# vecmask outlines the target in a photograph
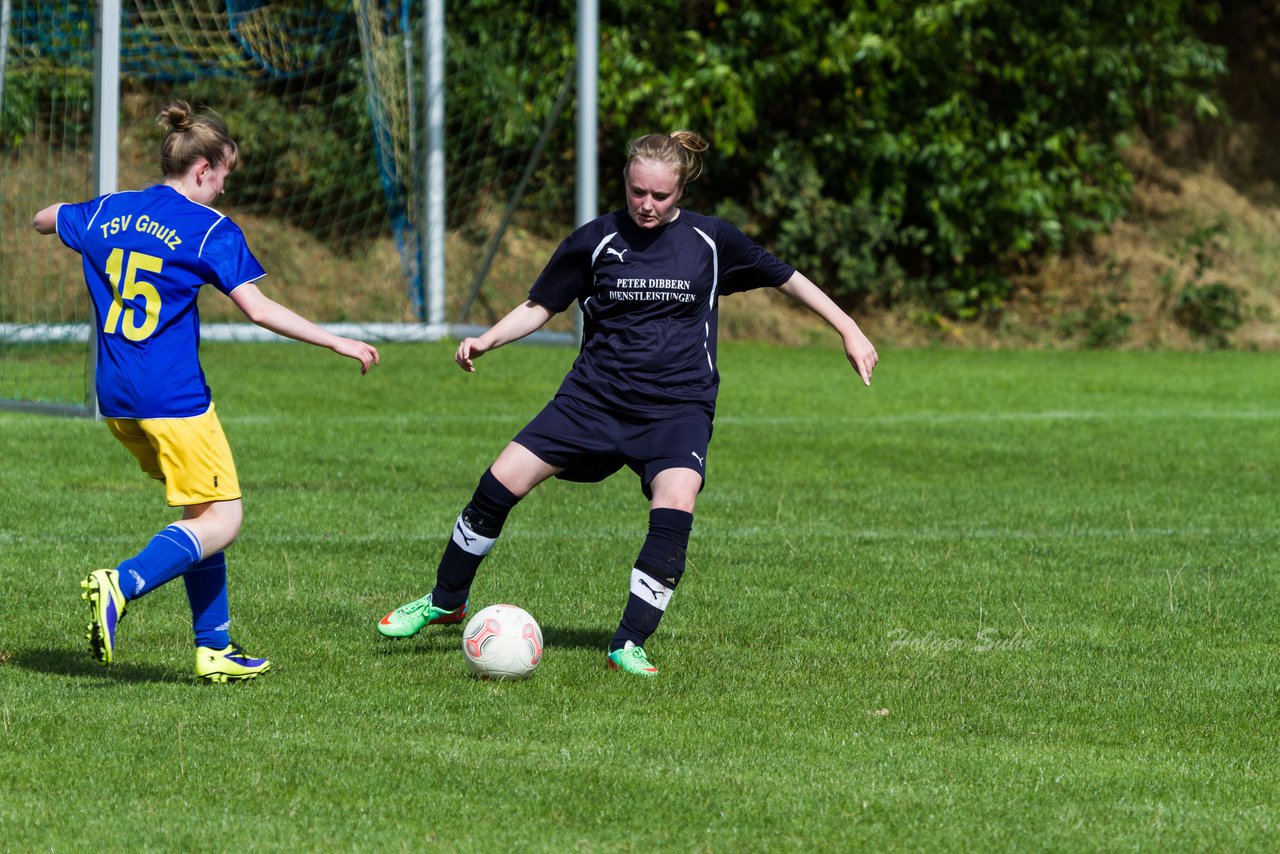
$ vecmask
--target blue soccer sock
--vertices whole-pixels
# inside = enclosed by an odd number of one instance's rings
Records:
[[[451,536],[438,566],[436,584],[432,592],[432,605],[453,611],[467,601],[471,584],[481,562],[492,548],[510,511],[520,499],[504,486],[488,469],[482,476],[470,502],[456,521]]]
[[[684,570],[693,517],[691,513],[669,508],[657,508],[650,511],[649,531],[631,574],[629,595],[620,624],[610,645],[610,651],[623,648],[628,640],[641,647],[656,630]]]
[[[230,623],[227,587],[227,564],[225,552],[218,552],[193,565],[182,575],[191,611],[196,646],[223,650],[230,644],[229,627]]]
[[[197,538],[183,526],[173,524],[157,533],[139,554],[122,562],[117,568],[120,575],[119,585],[127,601],[139,598],[182,574],[202,558],[202,548]]]

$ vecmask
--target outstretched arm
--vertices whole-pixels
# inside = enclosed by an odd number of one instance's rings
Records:
[[[554,312],[538,303],[531,301],[526,301],[512,310],[478,338],[472,337],[466,338],[460,343],[454,359],[464,371],[475,372],[474,360],[484,354],[506,344],[520,339],[541,328],[554,316]]]
[[[32,221],[33,228],[39,233],[43,235],[53,234],[56,230],[57,214],[62,203],[54,203],[35,214]]]
[[[807,277],[797,271],[788,281],[777,289],[803,304],[810,310],[825,320],[841,335],[846,356],[863,381],[869,387],[874,368],[878,360],[878,355],[874,347],[852,319]]]
[[[254,283],[246,283],[234,288],[229,297],[252,322],[275,333],[299,341],[325,347],[340,355],[360,361],[362,375],[381,360],[375,347],[364,342],[335,335],[264,295]]]

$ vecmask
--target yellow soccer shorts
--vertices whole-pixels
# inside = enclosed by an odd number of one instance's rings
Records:
[[[171,506],[185,506],[241,498],[241,492],[231,450],[212,404],[203,415],[188,418],[146,419],[105,418],[111,432],[137,460],[142,471],[151,477],[165,482],[167,503]]]

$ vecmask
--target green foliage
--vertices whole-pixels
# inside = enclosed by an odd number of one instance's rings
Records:
[[[1224,69],[1222,51],[1197,40],[1188,24],[1194,10],[1178,0],[1136,5],[1115,0],[1084,5],[1060,0],[1032,4],[975,0],[904,4],[767,0],[750,4],[655,2],[620,3],[612,23],[629,34],[605,43],[601,89],[611,121],[602,130],[612,140],[637,129],[691,124],[710,135],[718,154],[707,181],[714,196],[756,193],[756,232],[783,256],[798,260],[851,298],[894,303],[906,295],[955,317],[995,309],[1010,291],[1005,272],[1015,259],[1062,248],[1106,228],[1125,208],[1130,178],[1117,153],[1144,115],[1166,116],[1189,104],[1203,112],[1214,108],[1210,85]],[[667,30],[638,41],[626,22],[639,19],[642,7],[649,28]],[[733,68],[733,75],[701,74],[699,86],[685,86],[692,69]],[[797,192],[794,203],[777,198]]]
[[[513,4],[500,0],[476,0],[465,4],[447,4],[447,55],[453,72],[446,75],[446,145],[448,197],[457,200],[448,211],[449,225],[479,243],[488,237],[488,228],[468,221],[478,200],[505,205],[510,186],[498,186],[501,179],[527,162],[563,88],[574,83],[574,4]],[[558,234],[572,218],[575,158],[573,103],[571,96],[565,103],[540,160],[540,168],[529,187],[524,207],[536,212],[529,225]]]
[[[34,21],[39,21],[42,38],[20,43],[12,35],[5,64],[3,109],[0,113],[0,152],[15,150],[30,135],[43,136],[52,145],[61,145],[66,141],[87,145],[91,135],[93,102],[93,3],[65,2],[59,5],[50,4],[25,18],[14,18],[9,23],[13,29],[34,27]]]
[[[244,156],[234,178],[237,202],[283,217],[336,246],[347,250],[385,232],[387,200],[380,183],[358,51],[345,59],[331,81],[317,88],[292,85],[274,91],[242,82],[220,83],[217,103],[229,105],[224,112]]]
[[[1244,293],[1221,281],[1206,281],[1215,264],[1214,257],[1227,224],[1223,218],[1213,224],[1195,229],[1178,244],[1173,266],[1160,275],[1159,280],[1164,292],[1164,302],[1171,305],[1173,317],[1194,335],[1214,347],[1223,348],[1229,345],[1229,334],[1242,324],[1248,310]]]
[[[16,150],[19,144],[35,129],[38,113],[35,103],[37,99],[36,89],[39,78],[25,74],[7,76],[5,82],[5,98],[0,115],[0,152]]]
[[[1092,348],[1106,348],[1121,345],[1127,340],[1135,319],[1125,308],[1123,296],[1104,292],[1096,295],[1085,311],[1084,322],[1086,333],[1084,339],[1085,346]]]
[[[1243,321],[1245,312],[1245,301],[1240,291],[1222,282],[1213,282],[1203,285],[1188,284],[1179,294],[1173,308],[1174,317],[1191,332],[1216,347],[1225,348],[1229,343],[1228,333],[1239,327]]]
[[[1201,117],[1219,112],[1212,86],[1224,70],[1224,51],[1198,39],[1192,26],[1208,13],[1196,0],[1013,2],[1009,0],[936,0],[920,3],[825,0],[621,0],[601,8],[599,93],[601,199],[611,208],[620,198],[618,173],[627,140],[640,133],[684,127],[703,133],[713,144],[707,175],[689,190],[690,207],[745,211],[745,229],[849,301],[890,305],[908,300],[952,318],[996,313],[1011,290],[1007,272],[1017,263],[1069,247],[1103,230],[1125,210],[1131,178],[1117,154],[1141,123],[1190,112]],[[573,64],[575,5],[565,0],[530,7],[491,0],[449,6],[448,53],[457,72],[446,82],[450,133],[466,131],[471,142],[447,152],[451,198],[491,193],[492,176],[527,156]],[[339,206],[336,211],[290,210],[290,217],[325,236],[348,241],[361,235],[349,218],[358,210],[382,210],[360,74],[354,50],[334,86],[320,95],[346,118],[337,126],[312,122],[314,94],[246,92],[229,82],[214,103],[234,105],[235,127],[259,162],[241,185],[264,201],[311,187]],[[545,227],[559,227],[574,204],[572,108],[556,124],[529,196]],[[21,84],[5,114],[6,135],[30,125]]]
[[[801,144],[789,142],[773,148],[762,172],[754,211],[762,221],[776,223],[769,241],[772,251],[800,269],[830,271],[834,281],[865,283],[868,293],[887,293],[900,286],[905,280],[890,249],[901,240],[894,224],[878,216],[877,201],[865,196],[842,203],[824,194],[822,175]]]

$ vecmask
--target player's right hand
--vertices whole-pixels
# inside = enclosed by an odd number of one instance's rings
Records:
[[[488,350],[480,338],[469,337],[463,339],[458,348],[455,355],[455,361],[465,372],[475,372],[474,360]]]
[[[375,347],[365,342],[354,339],[341,339],[334,348],[335,352],[360,362],[362,375],[366,374],[375,365],[380,364],[380,355]]]

